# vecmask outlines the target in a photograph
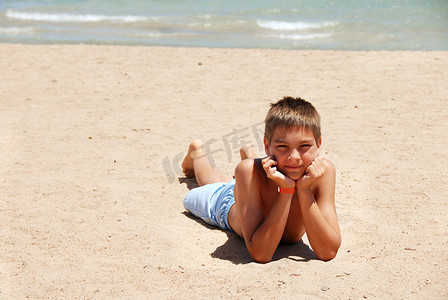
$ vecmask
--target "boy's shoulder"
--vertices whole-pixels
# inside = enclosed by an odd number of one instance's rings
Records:
[[[261,167],[261,159],[255,158],[247,158],[249,159],[245,159],[239,162],[236,167],[236,171],[243,172],[251,172],[256,168],[259,163]]]
[[[335,178],[336,176],[336,169],[332,161],[329,160],[325,158],[323,160],[326,170],[327,175],[329,176],[334,185]]]
[[[325,164],[326,170],[327,170],[331,172],[335,172],[335,167],[334,165],[329,159],[325,158],[323,160],[324,166]]]
[[[235,172],[235,176],[238,177],[245,177],[249,176],[252,177],[254,176],[258,178],[261,176],[267,177],[263,169],[261,162],[261,158],[249,158],[241,161],[240,161],[236,167]]]

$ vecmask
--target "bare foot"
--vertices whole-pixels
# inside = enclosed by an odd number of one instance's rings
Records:
[[[244,145],[240,150],[240,154],[241,160],[247,159],[250,158],[256,158],[257,156],[257,154],[253,146],[248,146]]]
[[[186,177],[195,177],[194,166],[194,158],[197,153],[202,150],[202,146],[203,144],[201,140],[195,140],[190,144],[187,155],[185,157],[181,165],[184,173]]]

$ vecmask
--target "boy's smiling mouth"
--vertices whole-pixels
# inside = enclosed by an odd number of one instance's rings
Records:
[[[292,170],[298,170],[303,166],[298,166],[300,165],[296,166],[283,166],[287,169]]]

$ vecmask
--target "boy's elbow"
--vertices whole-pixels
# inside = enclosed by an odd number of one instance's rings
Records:
[[[335,258],[338,252],[340,245],[340,240],[335,247],[326,249],[323,251],[315,252],[316,256],[319,260],[325,261],[329,261]]]
[[[325,261],[329,261],[335,258],[337,254],[337,250],[335,251],[327,251],[324,253],[317,254],[316,252],[316,257],[320,260]]]
[[[252,259],[257,263],[263,264],[268,263],[272,261],[272,256],[263,255],[259,255],[257,256],[252,256]]]
[[[264,264],[272,261],[273,253],[269,253],[265,251],[259,251],[258,253],[250,252],[250,254],[253,260],[258,263]]]

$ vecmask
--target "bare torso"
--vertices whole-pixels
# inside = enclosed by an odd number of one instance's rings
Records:
[[[293,197],[288,218],[281,241],[284,243],[294,243],[301,240],[305,232],[305,227],[303,221],[298,197],[296,192]],[[260,159],[254,159],[254,170],[253,174],[257,177],[257,181],[259,185],[261,200],[263,207],[263,212],[265,219],[269,213],[278,193],[276,184],[266,176],[264,169],[262,167]],[[237,198],[238,193],[235,193],[235,203],[230,210],[229,215],[229,222],[231,227],[239,236],[243,238],[240,219],[238,215],[238,205],[239,201]],[[316,184],[312,189],[313,194],[316,194]],[[236,182],[235,189],[238,189],[238,182]]]

